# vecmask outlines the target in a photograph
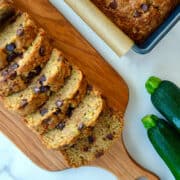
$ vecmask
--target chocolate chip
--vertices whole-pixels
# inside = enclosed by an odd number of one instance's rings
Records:
[[[62,130],[64,129],[65,125],[65,124],[66,123],[63,122],[59,123],[56,127],[57,129]]]
[[[66,114],[66,116],[71,117],[72,113],[72,112],[74,109],[74,108],[70,106],[67,111]]]
[[[78,130],[80,131],[84,128],[84,124],[82,123],[81,122],[78,126]]]
[[[108,138],[106,139],[113,140],[114,137],[113,134],[109,134],[105,137]]]
[[[37,76],[41,71],[42,70],[41,66],[36,66],[38,67],[35,67],[34,71]]]
[[[145,12],[147,12],[149,9],[149,5],[144,3],[141,5],[141,9]]]
[[[19,29],[18,28],[16,32],[17,36],[23,36],[24,34],[24,30],[21,26]]]
[[[17,53],[13,52],[9,54],[8,55],[6,59],[8,62],[12,62],[18,55]]]
[[[134,15],[135,19],[136,17],[140,17],[141,15],[141,13],[137,10],[135,10],[134,13],[133,17]]]
[[[28,83],[36,76],[41,72],[41,67],[39,66],[38,65],[35,69],[30,72],[29,73],[27,77],[26,78],[26,82]]]
[[[45,54],[45,49],[42,45],[39,50],[39,52],[40,56],[44,56]]]
[[[57,116],[57,115],[61,113],[61,111],[58,107],[55,112],[53,114]]]
[[[93,144],[95,140],[96,139],[92,136],[88,136],[88,140],[89,144]]]
[[[112,0],[112,1],[109,5],[110,8],[115,9],[118,7],[117,1],[116,0]]]
[[[41,86],[40,89],[41,94],[42,93],[46,92],[51,88],[48,86]]]
[[[61,100],[57,100],[56,103],[55,103],[58,108],[59,108],[63,105],[63,101]]]
[[[9,69],[10,71],[13,70],[17,69],[19,66],[17,63],[15,63],[11,65],[10,64]]]
[[[29,72],[28,76],[26,78],[26,83],[30,83],[30,82],[34,77],[35,76],[34,72]]]
[[[20,107],[23,108],[28,105],[28,103],[27,99],[22,99],[21,102]]]
[[[96,158],[100,158],[103,154],[104,156],[104,151],[102,150],[100,151],[98,151],[95,155]]]
[[[6,45],[6,50],[9,52],[13,52],[16,47],[15,43],[11,43]]]
[[[12,81],[13,80],[16,78],[17,74],[17,72],[13,72],[11,73],[10,73],[9,77]]]
[[[16,56],[22,59],[23,57],[23,53],[21,52],[15,53],[18,55]]]
[[[40,88],[38,87],[34,87],[34,92],[36,93],[40,93]]]
[[[88,147],[84,147],[83,150],[84,152],[88,152],[89,148]]]
[[[8,75],[8,70],[6,69],[7,70],[3,70],[1,73],[1,75],[5,77],[6,76]]]
[[[39,82],[42,86],[44,84],[42,83],[46,81],[46,76],[44,75],[42,75],[39,80]]]
[[[43,117],[48,111],[48,109],[44,108],[43,108],[41,110],[40,108],[40,113]]]

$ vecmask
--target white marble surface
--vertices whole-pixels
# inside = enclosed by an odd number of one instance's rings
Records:
[[[91,167],[85,167],[77,169],[71,169],[59,172],[49,172],[42,169],[38,167],[32,162],[15,146],[3,135],[0,132],[0,180],[66,180],[84,180],[85,178],[91,180],[100,180],[98,179],[102,178],[105,180],[116,180],[117,178],[112,174],[102,169]]]
[[[114,68],[121,74],[128,84],[130,91],[130,99],[125,118],[124,140],[129,152],[135,160],[146,168],[156,173],[163,180],[174,180],[168,169],[151,146],[147,138],[146,133],[140,121],[143,116],[148,113],[154,113],[158,114],[151,104],[149,97],[144,88],[144,82],[151,74],[156,75],[166,79],[172,80],[180,86],[180,22],[173,29],[158,45],[152,52],[146,55],[139,55],[131,51],[128,54],[121,58],[117,57],[105,43],[82,22],[63,1],[51,0],[71,22],[89,41]],[[98,168],[83,167],[83,168],[66,170],[61,172],[48,172],[41,169],[35,165],[20,152],[7,138],[0,134],[0,180],[33,180],[39,179],[50,180],[63,179],[69,180],[73,179],[78,180],[91,179],[95,180],[101,178],[105,180],[112,180],[117,179],[115,176],[108,172]]]

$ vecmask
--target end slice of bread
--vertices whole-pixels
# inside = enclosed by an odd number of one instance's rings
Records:
[[[123,122],[122,117],[120,113],[112,113],[111,111],[107,110],[99,117],[99,119],[96,125],[92,131],[92,133],[87,136],[86,137],[83,133],[75,143],[70,147],[65,148],[61,151],[68,163],[70,167],[78,167],[86,164],[96,159],[96,158],[100,158],[105,152],[109,150],[114,143],[120,138],[122,130],[123,124]]]

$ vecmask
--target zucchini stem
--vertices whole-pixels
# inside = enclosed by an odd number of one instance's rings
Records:
[[[142,117],[142,122],[145,128],[148,129],[152,128],[156,126],[158,121],[158,117],[154,115],[146,115],[143,119]]]
[[[150,94],[153,94],[154,92],[159,86],[162,81],[162,80],[157,77],[153,76],[149,78],[146,82],[145,86],[147,90]]]

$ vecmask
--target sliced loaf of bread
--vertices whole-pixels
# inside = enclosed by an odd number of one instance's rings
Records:
[[[34,22],[31,19],[27,13],[23,13],[19,15],[18,14],[15,20],[7,25],[1,30],[0,37],[0,55],[1,59],[0,64],[0,69],[4,68],[6,66],[20,55],[22,55],[25,50],[29,47],[35,38],[38,32],[38,29]]]
[[[11,2],[6,0],[6,1],[4,0],[0,0],[0,26],[11,17],[15,14],[15,8],[13,7]]]
[[[40,29],[38,34],[36,38],[28,49],[22,56],[20,55],[17,60],[13,62],[7,67],[0,72],[0,95],[3,96],[7,96],[13,93],[18,92],[26,88],[33,78],[38,75],[41,71],[42,68],[48,60],[50,56],[51,52],[52,49],[48,39],[44,30]]]
[[[110,149],[114,142],[118,140],[120,137],[123,125],[123,123],[122,116],[118,113],[113,113],[108,110],[106,110],[99,118],[99,119],[91,134],[87,136],[86,137],[83,133],[81,135],[74,145],[70,146],[72,147],[67,147],[62,150],[61,151],[68,163],[70,167],[78,167],[86,164],[97,158],[101,157],[106,151]]]
[[[63,84],[66,77],[70,76],[70,67],[61,52],[55,49],[52,52],[50,59],[45,66],[39,76],[35,78],[28,88],[22,91],[3,98],[3,101],[7,109],[11,110],[18,113],[23,116],[31,113],[37,110],[37,108],[44,104],[47,99],[48,99],[52,92],[56,92]],[[41,111],[41,115],[42,114],[46,113],[43,111]]]
[[[80,101],[84,96],[86,91],[86,81],[83,76],[82,72],[75,67],[73,67],[70,77],[67,79],[63,87],[56,93],[52,94],[52,95],[46,103],[39,109],[35,112],[26,116],[25,119],[26,124],[33,130],[37,132],[39,134],[41,134],[51,129],[55,128],[57,124],[64,120],[68,108],[75,108]],[[43,111],[46,113],[41,113]]]
[[[77,138],[78,138],[82,131],[85,133],[86,130],[90,129],[95,126],[96,123],[98,118],[102,111],[104,106],[104,101],[98,91],[94,90],[91,90],[93,91],[88,92],[82,101],[77,108],[75,108],[73,112],[69,113],[70,117],[57,125],[55,129],[49,131],[41,136],[42,140],[42,141],[48,148],[57,149],[62,148],[66,146],[68,146],[74,143]]]

